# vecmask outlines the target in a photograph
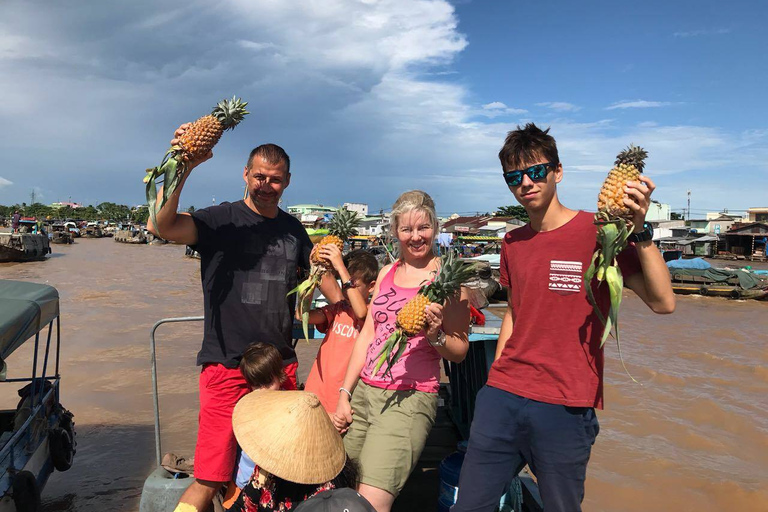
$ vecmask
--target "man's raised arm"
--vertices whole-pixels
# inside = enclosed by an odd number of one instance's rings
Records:
[[[212,157],[212,151],[208,155],[196,160],[190,160],[187,165],[188,171],[182,179],[175,191],[168,198],[165,204],[156,214],[156,226],[150,217],[147,226],[148,231],[161,238],[181,244],[192,245],[197,244],[198,234],[193,218],[187,213],[177,213],[181,191],[192,170],[197,166]],[[187,123],[176,129],[175,137],[171,142],[172,147],[178,143],[178,139],[191,124]],[[162,186],[158,193],[157,204],[161,204],[163,189]]]

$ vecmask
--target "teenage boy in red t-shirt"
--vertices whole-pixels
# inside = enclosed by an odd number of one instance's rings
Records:
[[[603,408],[603,352],[599,345],[603,328],[587,298],[582,277],[596,248],[596,231],[592,214],[567,208],[558,201],[557,185],[564,177],[554,138],[531,123],[509,133],[499,154],[507,186],[529,215],[530,223],[505,235],[501,258],[501,283],[508,288],[508,307],[503,320],[495,357],[486,385],[478,394],[467,453],[461,472],[458,500],[452,512],[494,511],[505,485],[527,463],[536,476],[545,511],[580,512],[589,453],[599,430],[595,409]],[[634,242],[618,258],[626,286],[634,291],[656,314],[672,313],[676,307],[668,270],[644,222],[655,184],[643,175],[637,182],[627,183],[625,204],[634,211]],[[609,303],[605,285],[596,297],[605,312]]]

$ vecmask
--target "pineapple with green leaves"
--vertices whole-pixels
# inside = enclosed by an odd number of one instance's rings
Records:
[[[396,317],[396,329],[384,344],[377,358],[377,362],[372,374],[376,375],[386,362],[384,374],[391,373],[391,369],[407,348],[407,339],[417,335],[427,327],[427,322],[425,310],[429,304],[436,303],[444,305],[449,299],[459,297],[461,286],[475,276],[477,264],[466,264],[457,258],[450,252],[442,257],[440,271],[434,281],[421,287],[417,295],[411,299],[401,308]]]
[[[169,197],[176,189],[187,171],[187,167],[189,159],[197,159],[206,156],[218,142],[224,131],[234,129],[244,118],[249,112],[245,110],[248,103],[234,97],[230,100],[226,99],[219,102],[209,115],[203,116],[190,125],[188,129],[179,137],[178,143],[169,149],[158,167],[147,169],[144,179],[146,186],[146,193],[150,214],[155,225],[156,214],[164,205]],[[163,195],[160,204],[156,204],[158,179],[162,175]]]
[[[619,342],[618,316],[623,287],[623,277],[616,258],[627,246],[627,241],[634,228],[632,210],[623,203],[627,195],[624,188],[628,181],[638,181],[643,170],[648,153],[642,148],[630,144],[628,148],[620,152],[598,195],[598,210],[595,216],[598,247],[593,256],[591,263],[584,276],[585,286],[588,298],[604,328],[601,338],[601,348],[613,329],[617,344],[622,365],[624,365]],[[594,296],[591,284],[596,279],[598,288],[607,282],[610,299],[610,306],[607,315],[600,311]]]
[[[305,337],[308,341],[308,318],[315,289],[319,286],[324,274],[332,269],[331,263],[325,259],[319,256],[319,248],[331,244],[336,245],[342,252],[346,239],[357,234],[356,228],[360,220],[357,213],[341,207],[334,215],[328,226],[329,234],[319,241],[312,250],[310,257],[310,273],[308,278],[287,294],[297,293],[298,305],[298,311],[302,319],[302,326]]]

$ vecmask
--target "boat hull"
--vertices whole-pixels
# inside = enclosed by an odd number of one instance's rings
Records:
[[[0,263],[7,262],[16,262],[37,261],[44,260],[47,255],[51,253],[50,242],[47,235],[39,234],[22,234],[0,233]]]

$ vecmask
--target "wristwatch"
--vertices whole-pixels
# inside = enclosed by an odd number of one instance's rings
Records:
[[[434,342],[430,340],[427,338],[428,341],[431,346],[436,347],[444,347],[446,344],[446,337],[445,333],[441,330],[439,330],[438,333],[437,338]]]
[[[355,279],[350,278],[349,280],[342,284],[341,288],[343,289],[341,290],[346,290],[355,287],[356,283],[354,280]]]
[[[628,239],[631,242],[637,243],[649,241],[653,240],[653,226],[648,222],[644,222],[643,227],[643,231],[631,234]]]

